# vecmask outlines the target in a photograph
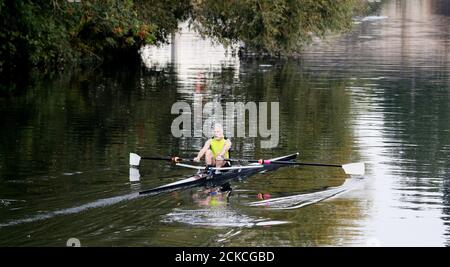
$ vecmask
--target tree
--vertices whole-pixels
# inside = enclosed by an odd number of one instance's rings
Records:
[[[315,36],[324,37],[327,33],[344,30],[350,28],[355,11],[360,7],[363,0],[229,0],[225,1],[209,0],[86,0],[78,1],[56,0],[0,0],[0,59],[0,74],[6,69],[13,69],[18,66],[41,67],[48,69],[87,59],[95,59],[102,60],[106,57],[116,57],[121,54],[123,59],[133,55],[136,57],[140,48],[147,44],[155,45],[162,42],[167,42],[169,34],[177,31],[179,22],[189,20],[200,33],[228,46],[235,44],[244,44],[246,50],[273,56],[297,54]]]
[[[19,1],[11,0],[0,0],[0,10],[2,15],[0,19],[0,54],[2,61],[0,65],[0,71],[21,66],[33,67],[38,66],[46,69],[87,58],[96,58],[101,60],[108,56],[124,53],[129,55],[134,54],[145,44],[156,44],[167,41],[168,34],[177,30],[177,25],[180,20],[186,20],[190,11],[188,0],[168,0],[164,1],[148,0],[86,0],[78,1],[56,0],[23,0]]]
[[[227,46],[239,43],[244,44],[246,49],[254,52],[265,53],[271,56],[284,55],[288,56],[299,52],[303,46],[311,41],[314,36],[322,37],[329,33],[349,29],[352,23],[352,18],[355,12],[360,6],[361,0],[234,0],[226,1],[204,0],[193,0],[193,16],[192,25],[203,35],[212,37],[217,41]]]

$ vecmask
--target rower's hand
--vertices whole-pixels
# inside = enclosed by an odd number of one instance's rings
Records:
[[[195,162],[200,162],[200,158],[196,157],[192,160]]]
[[[219,155],[216,157],[216,161],[217,160],[221,161],[224,160],[223,156]]]

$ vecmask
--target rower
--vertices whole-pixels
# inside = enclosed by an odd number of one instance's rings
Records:
[[[225,139],[222,125],[218,124],[215,124],[214,129],[214,137],[208,140],[198,154],[194,159],[194,161],[199,162],[204,155],[207,166],[214,166],[220,168],[226,166],[231,166],[229,161],[224,160],[229,158],[229,151],[231,147],[231,140]]]

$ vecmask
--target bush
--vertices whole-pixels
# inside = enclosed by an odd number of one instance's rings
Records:
[[[31,67],[36,66],[46,69],[56,66],[61,66],[68,62],[78,61],[84,58],[95,58],[101,61],[105,56],[119,52],[128,52],[137,54],[138,49],[144,44],[154,44],[165,41],[169,33],[175,31],[178,19],[184,19],[189,10],[185,8],[176,8],[185,6],[186,1],[163,1],[156,5],[152,5],[151,1],[112,0],[83,0],[79,2],[63,0],[45,0],[35,1],[29,0],[17,1],[0,0],[1,21],[0,36],[0,55],[3,61],[0,65],[1,69],[23,66]],[[154,14],[149,19],[144,16],[146,14]],[[168,10],[162,14],[161,10]]]

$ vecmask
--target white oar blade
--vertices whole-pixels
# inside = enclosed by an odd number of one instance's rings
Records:
[[[130,169],[129,167],[129,179],[131,183],[139,182],[140,180],[140,176],[141,178],[139,170],[136,168],[131,167]]]
[[[363,163],[352,163],[350,164],[346,164],[342,166],[346,174],[353,175],[364,175],[365,171],[365,164]]]
[[[140,156],[134,153],[130,153],[129,164],[132,166],[139,166],[139,165],[141,158]]]

